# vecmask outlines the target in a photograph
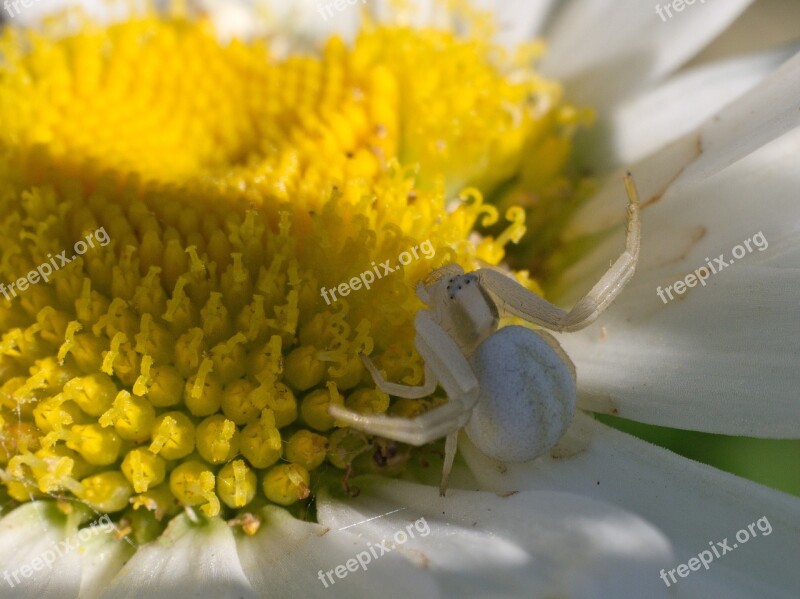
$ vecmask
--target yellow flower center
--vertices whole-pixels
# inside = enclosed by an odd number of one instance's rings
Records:
[[[505,260],[505,245],[519,242],[525,230],[526,208],[563,195],[570,136],[584,115],[563,104],[559,86],[538,76],[530,65],[536,45],[508,58],[479,36],[368,23],[351,48],[332,37],[318,55],[273,58],[266,42],[219,44],[206,22],[149,15],[110,26],[90,25],[75,35],[5,29],[0,47],[0,291],[0,474],[6,494],[20,502],[47,495],[76,497],[102,513],[118,513],[143,531],[185,506],[212,517],[252,509],[265,502],[297,507],[306,504],[323,472],[345,480],[353,471],[395,472],[407,463],[410,449],[339,427],[326,410],[334,402],[366,414],[417,415],[442,400],[394,400],[376,390],[358,355],[369,353],[390,380],[419,385],[424,367],[413,349],[413,316],[422,306],[413,293],[415,283],[443,264],[455,262],[468,269]],[[492,193],[505,212],[482,200]],[[517,279],[537,290],[525,271]]]

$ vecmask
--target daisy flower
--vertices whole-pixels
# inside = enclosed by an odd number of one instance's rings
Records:
[[[602,0],[555,2],[220,2],[97,4],[51,18],[52,5],[8,2],[0,44],[0,501],[0,597],[699,597],[794,597],[800,578],[787,562],[800,551],[799,499],[678,456],[599,423],[592,414],[608,414],[673,428],[766,438],[800,438],[794,289],[798,260],[796,157],[800,140],[800,54],[790,45],[679,70],[736,19],[752,2],[648,4]],[[577,368],[578,410],[566,437],[547,456],[517,464],[493,462],[462,436],[447,497],[438,496],[442,443],[416,448],[349,429],[328,414],[332,404],[368,414],[412,417],[448,401],[441,391],[421,400],[392,398],[376,389],[358,354],[371,355],[388,380],[419,385],[425,368],[414,348],[415,284],[444,264],[496,268],[559,305],[571,306],[619,254],[623,228],[622,175],[633,172],[642,198],[643,237],[637,275],[594,327],[558,338]]]

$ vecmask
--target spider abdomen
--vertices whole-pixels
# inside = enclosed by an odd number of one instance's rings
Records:
[[[482,342],[468,359],[478,380],[480,392],[478,402],[466,427],[466,431],[471,441],[485,454],[500,461],[516,462],[530,460],[551,449],[565,433],[573,418],[576,400],[576,385],[572,370],[558,353],[536,332],[519,326],[508,326],[497,331]]]

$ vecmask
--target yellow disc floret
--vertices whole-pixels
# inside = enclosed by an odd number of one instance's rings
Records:
[[[269,500],[279,505],[287,506],[306,498],[310,493],[309,485],[310,479],[308,471],[304,468],[296,464],[284,464],[272,468],[265,474],[263,484],[264,493]]]
[[[165,459],[172,460],[183,458],[194,450],[195,444],[195,431],[192,421],[182,412],[175,411],[163,414],[157,418],[151,431],[152,442],[148,449],[155,454],[160,455]]]
[[[111,408],[100,416],[98,422],[105,427],[112,426],[122,439],[137,442],[143,442],[149,438],[155,419],[155,410],[151,403],[144,398],[131,394],[124,390],[119,392]]]
[[[273,410],[278,428],[282,428],[294,422],[298,414],[297,402],[291,389],[282,383],[276,383],[268,392],[266,402],[266,406]]]
[[[119,511],[126,507],[133,490],[123,474],[118,471],[108,471],[85,478],[81,481],[82,492],[77,495],[91,507],[102,512],[111,513]]]
[[[252,469],[248,467],[243,460],[235,460],[222,467],[217,476],[217,493],[221,501],[230,508],[241,508],[251,502],[257,493],[257,478]]]
[[[301,412],[304,422],[310,427],[318,431],[323,432],[330,430],[334,425],[334,420],[328,413],[328,408],[331,404],[342,405],[342,399],[337,390],[335,383],[330,382],[327,389],[318,389],[306,395],[303,399],[301,405]]]
[[[240,439],[240,449],[243,456],[257,468],[265,468],[273,464],[281,457],[282,443],[281,436],[276,423],[274,412],[269,408],[264,408],[259,421],[248,424],[242,431]]]
[[[89,463],[95,465],[110,465],[117,461],[122,445],[122,439],[115,431],[103,428],[100,424],[90,424],[86,425],[74,425],[66,435],[66,446],[76,451]]]
[[[98,372],[84,377],[76,377],[67,382],[64,387],[64,396],[76,403],[87,415],[96,417],[101,415],[110,409],[119,391],[112,378],[104,373]]]
[[[230,460],[238,453],[239,441],[239,433],[234,423],[221,415],[215,415],[205,419],[196,427],[196,449],[203,459],[212,464],[219,464]]]
[[[348,396],[344,403],[346,407],[361,414],[383,414],[389,407],[389,397],[384,393],[377,389],[359,389]]]
[[[170,473],[169,486],[171,493],[185,506],[200,506],[204,514],[208,516],[213,516],[219,513],[220,506],[219,501],[215,493],[215,477],[210,468],[202,462],[197,460],[190,460],[179,465]]]
[[[146,449],[138,448],[127,453],[121,464],[121,470],[125,477],[132,485],[136,493],[144,493],[151,487],[157,486],[164,480],[166,471],[166,464],[165,460]]]
[[[213,366],[213,361],[207,358],[200,363],[197,373],[190,376],[186,383],[184,393],[184,402],[188,410],[195,416],[207,416],[215,413],[221,408],[222,388],[217,376],[212,372]]]
[[[286,446],[285,457],[290,462],[303,466],[306,470],[310,471],[317,467],[325,460],[328,446],[328,440],[324,436],[304,430],[300,430],[287,439]]]
[[[318,359],[316,348],[309,346],[301,346],[288,354],[285,361],[285,379],[290,387],[299,391],[303,391],[311,388],[317,385],[322,380],[325,373],[325,364]]]
[[[178,405],[182,400],[185,381],[178,371],[173,367],[169,365],[160,365],[154,367],[149,371],[151,383],[146,392],[147,399],[156,407],[168,407]]]

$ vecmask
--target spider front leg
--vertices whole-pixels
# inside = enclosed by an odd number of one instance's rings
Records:
[[[531,292],[515,281],[499,272],[489,269],[481,269],[475,272],[480,285],[491,294],[500,310],[552,330],[563,332],[571,332],[579,330],[591,324],[615,299],[633,275],[638,260],[640,245],[640,231],[639,200],[631,175],[627,174],[624,181],[629,201],[627,212],[626,247],[624,251],[591,289],[569,312],[557,307]]]
[[[438,382],[429,366],[425,363],[424,372],[424,383],[420,386],[410,386],[393,383],[386,381],[370,358],[364,354],[360,354],[361,361],[370,373],[377,387],[382,391],[387,394],[410,399],[419,399],[431,395],[436,389]]]
[[[378,374],[377,383],[393,390],[391,394],[403,397],[421,397],[420,393],[423,388],[428,389],[432,382],[434,390],[437,382],[443,387],[448,396],[448,402],[414,418],[393,417],[382,415],[363,415],[337,405],[329,406],[328,411],[334,418],[364,432],[417,446],[425,444],[444,436],[448,437],[440,490],[443,494],[456,451],[456,434],[468,422],[478,397],[478,382],[470,366],[459,347],[441,326],[435,322],[427,311],[420,311],[415,320],[415,345],[426,365],[426,381],[422,387],[411,387],[388,383],[375,370],[370,370],[374,376]]]

